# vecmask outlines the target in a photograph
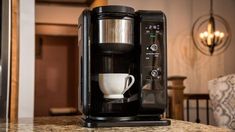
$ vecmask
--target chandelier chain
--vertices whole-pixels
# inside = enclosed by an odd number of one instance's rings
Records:
[[[213,0],[210,0],[210,14],[212,17],[213,13]]]

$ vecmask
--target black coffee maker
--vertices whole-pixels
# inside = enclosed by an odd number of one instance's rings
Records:
[[[167,106],[167,79],[166,26],[166,18],[162,11],[146,11],[142,10],[135,12],[133,8],[124,6],[100,6],[102,7],[97,7],[92,10],[85,9],[79,19],[78,30],[79,58],[79,96],[79,105],[78,103],[79,111],[83,114],[81,122],[84,126],[89,127],[125,126],[156,125],[169,125],[170,121],[161,119],[162,114],[164,113]],[[119,74],[129,74],[133,76],[135,80],[132,86],[122,95],[124,97],[107,98],[105,91],[101,87],[101,75],[110,74],[114,75]],[[102,80],[110,84],[105,87],[110,88],[114,86],[118,87],[123,84],[116,81],[108,76],[106,80]],[[128,85],[129,81],[124,84]]]

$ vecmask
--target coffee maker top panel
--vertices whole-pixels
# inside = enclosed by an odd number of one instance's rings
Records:
[[[123,13],[127,14],[134,15],[134,13],[135,13],[133,8],[125,6],[111,5],[112,6],[108,5],[110,6],[102,6],[94,8],[93,11],[98,14],[103,13]]]

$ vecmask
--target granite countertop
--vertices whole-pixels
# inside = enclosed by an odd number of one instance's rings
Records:
[[[144,132],[149,131],[166,132],[229,132],[233,131],[229,129],[215,127],[213,126],[194,123],[183,121],[175,120],[171,120],[171,125],[169,126],[158,126],[136,127],[120,127],[98,128],[86,128],[81,126],[79,122],[79,116],[62,116],[58,117],[45,117],[35,118],[34,120],[30,119],[21,119],[16,123],[6,123],[8,124],[2,123],[0,125],[0,132],[8,131],[13,132],[29,132],[33,131],[40,132],[54,131],[58,132],[77,131],[99,131],[101,132],[106,131],[113,132],[111,131],[116,131],[139,132],[143,131]]]

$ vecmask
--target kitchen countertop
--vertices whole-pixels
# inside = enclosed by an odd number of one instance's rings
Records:
[[[136,127],[120,127],[98,128],[88,128],[82,127],[79,123],[79,116],[59,116],[57,117],[41,117],[33,119],[25,118],[26,119],[21,119],[16,123],[1,123],[0,126],[0,132],[8,131],[12,132],[29,132],[34,131],[38,132],[53,131],[59,132],[58,131],[64,132],[71,131],[101,131],[99,132],[108,131],[118,131],[137,132],[144,131],[142,132],[150,131],[167,132],[165,131],[174,132],[230,132],[233,130],[223,128],[219,128],[214,126],[207,125],[194,123],[183,121],[175,120],[171,120],[171,125],[169,126],[158,126]]]

